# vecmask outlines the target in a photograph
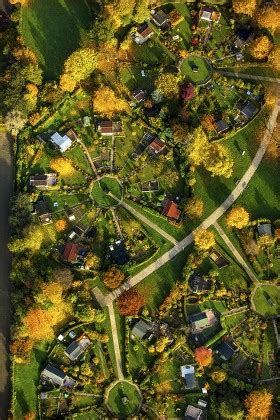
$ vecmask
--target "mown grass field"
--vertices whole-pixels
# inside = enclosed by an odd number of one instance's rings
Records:
[[[262,315],[267,316],[274,316],[279,314],[280,306],[280,290],[278,287],[271,285],[265,285],[258,288],[254,296],[254,300],[256,311]]]
[[[57,78],[60,74],[65,60],[78,46],[84,32],[89,29],[92,18],[90,9],[86,0],[49,0],[45,1],[39,0],[31,0],[29,5],[23,8],[21,17],[20,30],[27,46],[34,50],[38,57],[46,78],[51,79]]]

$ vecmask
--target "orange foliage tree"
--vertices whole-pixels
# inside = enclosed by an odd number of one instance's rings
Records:
[[[120,286],[120,285],[123,281],[125,277],[124,273],[116,267],[114,266],[113,266],[104,274],[103,279],[103,281],[106,286],[111,289],[114,289]]]
[[[18,338],[13,341],[12,342],[10,346],[10,351],[13,356],[14,356],[16,363],[25,363],[29,362],[30,354],[31,351],[33,346],[32,339],[31,341],[29,337],[22,337]]]
[[[93,105],[94,111],[106,116],[111,117],[115,114],[123,112],[128,111],[128,106],[127,102],[123,99],[118,97],[112,89],[106,86],[98,88],[95,92],[93,96]]]
[[[205,367],[210,365],[212,363],[213,359],[212,350],[208,348],[204,347],[200,347],[195,349],[194,354],[196,362],[201,366]]]
[[[274,33],[279,27],[280,29],[280,22],[279,18],[280,12],[280,6],[272,5],[274,6],[264,7],[266,8],[261,8],[256,15],[256,19],[259,25],[270,30]]]
[[[139,311],[144,305],[145,304],[143,296],[138,293],[136,289],[130,289],[121,294],[118,299],[118,304],[119,310],[122,315],[129,316],[137,315]]]
[[[55,224],[55,225],[57,232],[61,232],[65,231],[68,225],[66,221],[63,219],[59,219]]]
[[[250,393],[245,400],[244,404],[247,410],[247,419],[252,420],[257,419],[264,420],[269,418],[271,410],[272,402],[273,397],[271,392],[265,389],[260,390],[255,390]]]

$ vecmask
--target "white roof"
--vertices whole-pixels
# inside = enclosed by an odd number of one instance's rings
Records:
[[[202,13],[201,18],[202,20],[211,21],[212,21],[212,12],[211,12],[204,10]]]
[[[71,148],[72,143],[71,139],[66,135],[62,136],[57,132],[55,132],[51,137],[51,141],[58,146],[61,152],[62,152],[66,151],[70,146]]]
[[[184,379],[187,374],[191,374],[195,372],[194,366],[192,365],[187,365],[185,366],[181,366],[181,375]]]

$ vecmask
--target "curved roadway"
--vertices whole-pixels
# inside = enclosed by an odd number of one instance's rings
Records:
[[[0,133],[0,222],[0,420],[6,420],[8,417],[8,413],[10,401],[10,383],[9,378],[10,374],[9,367],[9,346],[11,319],[11,308],[10,293],[11,289],[9,276],[11,267],[11,255],[6,247],[9,240],[9,227],[8,223],[10,208],[10,199],[13,194],[13,164],[12,139],[3,133]]]

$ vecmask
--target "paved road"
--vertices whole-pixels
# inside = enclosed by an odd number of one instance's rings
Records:
[[[162,236],[167,240],[175,245],[179,242],[173,237],[166,232],[157,225],[151,221],[141,213],[139,212],[127,203],[123,201],[118,199],[117,197],[110,192],[109,195],[126,209],[138,219],[150,227]]]
[[[12,145],[12,140],[5,134],[0,133],[0,140],[0,223],[0,310],[0,420],[6,420],[8,417],[8,413],[10,398],[9,365],[9,345],[11,318],[10,295],[10,282],[9,277],[11,265],[11,256],[7,248],[7,244],[9,239],[9,231],[8,222],[10,207],[10,199],[13,194],[13,172]]]
[[[277,100],[267,124],[267,128],[258,150],[246,172],[236,187],[222,204],[208,217],[200,224],[196,230],[203,228],[208,228],[212,225],[226,212],[245,190],[249,182],[255,173],[262,160],[268,145],[271,138],[271,134],[275,127],[280,107],[280,100]],[[193,242],[193,232],[175,245],[175,246],[160,257],[154,262],[137,274],[130,278],[117,289],[105,296],[101,292],[97,287],[93,291],[97,300],[101,306],[107,305],[116,299],[123,292],[135,286],[145,278],[157,270],[171,260]],[[156,227],[157,231],[159,231],[160,227]]]
[[[248,74],[236,72],[232,72],[224,70],[221,70],[217,68],[215,68],[215,72],[216,71],[222,75],[226,76],[227,77],[232,77],[241,79],[252,80],[268,82],[280,83],[280,78],[278,78],[262,76]]]
[[[242,257],[231,241],[226,234],[219,224],[216,221],[213,225],[224,241],[233,254],[235,258],[237,261],[247,274],[251,281],[257,285],[261,284],[260,283],[258,279],[251,269]]]
[[[119,380],[123,380],[124,376],[122,366],[122,362],[120,348],[119,344],[118,333],[116,323],[114,305],[113,307],[113,302],[112,302],[108,304],[108,307],[111,326],[112,335],[114,347],[115,357],[116,358],[117,374]]]

